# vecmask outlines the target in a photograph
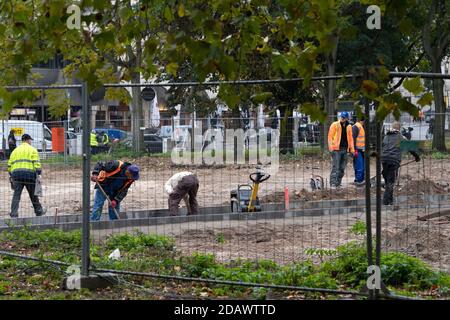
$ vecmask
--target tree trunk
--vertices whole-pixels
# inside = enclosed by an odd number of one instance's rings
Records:
[[[444,82],[442,79],[433,79],[433,89],[435,109],[435,122],[433,135],[432,148],[438,151],[442,152],[446,152],[445,135],[445,118],[446,108],[444,98],[444,94],[443,90]],[[432,67],[433,69],[433,73],[441,73],[441,69],[440,62],[435,60]]]
[[[141,89],[140,87],[132,87],[132,103],[130,107],[131,109],[131,119],[132,129],[131,127],[132,134],[133,152],[136,154],[140,152],[144,149],[143,136],[143,131],[139,129],[142,127],[144,123],[142,106]],[[132,76],[131,83],[140,83],[140,73],[133,73]]]
[[[283,111],[280,132],[280,153],[285,154],[294,153],[293,138],[293,129],[294,131],[293,118],[292,107],[286,106]]]
[[[133,152],[136,154],[144,150],[144,146],[143,131],[139,129],[144,126],[143,111],[143,106],[140,87],[132,87],[132,99],[131,112],[132,132]],[[133,70],[131,73],[131,83],[136,84],[141,83],[140,72],[138,68],[141,67],[142,51],[141,39],[136,39],[136,47],[135,52],[131,45],[127,46],[129,61],[133,61]]]
[[[430,10],[428,13],[428,19],[424,25],[422,31],[422,39],[424,50],[426,53],[432,66],[432,72],[437,73],[441,73],[441,63],[446,53],[448,45],[450,44],[450,34],[448,30],[443,27],[447,8],[443,6],[443,2],[439,0],[432,0]],[[435,122],[433,136],[432,149],[444,152],[446,151],[445,138],[445,114],[446,110],[443,91],[444,81],[441,79],[433,79],[433,90],[435,109]],[[436,30],[432,31],[432,26],[436,25]]]
[[[323,146],[323,151],[328,149],[327,143],[327,139],[328,131],[332,122],[334,121],[336,109],[336,90],[337,84],[336,80],[325,80],[325,91],[326,93],[324,101],[325,101],[325,109],[328,115],[327,120],[324,125],[321,126],[321,146]],[[337,52],[339,40],[339,37],[335,34],[333,37],[335,42],[335,46],[330,54],[327,55],[326,60],[326,76],[333,76],[335,75]]]

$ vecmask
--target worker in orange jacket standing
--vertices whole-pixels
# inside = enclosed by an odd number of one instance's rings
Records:
[[[343,175],[344,177],[345,169],[347,164],[348,154],[349,153],[353,156],[355,151],[352,130],[352,126],[349,122],[349,113],[344,111],[340,116],[340,120],[333,122],[330,127],[328,134],[328,147],[332,157],[332,168],[330,176],[330,185],[332,188],[341,186]]]
[[[355,179],[354,181],[357,186],[363,185],[365,177],[364,173],[365,165],[364,161],[365,143],[364,117],[361,116],[358,120],[353,126],[352,128],[354,143],[354,147],[355,151],[354,152],[353,163],[355,174]]]

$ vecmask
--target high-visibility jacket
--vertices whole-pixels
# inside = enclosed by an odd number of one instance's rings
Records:
[[[331,124],[328,134],[328,145],[329,151],[336,151],[340,150],[340,146],[342,130],[341,126],[340,121],[336,121]],[[347,151],[353,153],[354,153],[354,144],[352,132],[352,127],[349,123],[346,128],[347,140],[348,144]]]
[[[98,142],[96,138],[96,134],[92,133],[90,133],[90,145],[91,147],[96,146],[98,146]]]
[[[365,148],[365,131],[363,126],[358,122],[356,122],[354,126],[356,126],[359,130],[357,138],[356,136],[355,146],[357,149],[364,150]]]
[[[109,138],[107,134],[105,133],[104,132],[101,136],[101,138],[103,145],[107,145],[109,142]]]
[[[127,169],[131,164],[131,163],[116,160],[112,160],[105,163],[99,161],[95,166],[92,174],[98,176],[98,183],[101,185],[105,192],[111,200],[115,200],[121,202],[126,196],[129,188],[134,181],[133,179],[129,179],[126,173]],[[97,183],[94,189],[98,188]]]
[[[40,175],[41,171],[41,165],[37,149],[33,147],[29,144],[24,141],[21,145],[14,149],[10,156],[8,163],[8,172],[12,173],[15,171],[24,171],[35,172]]]

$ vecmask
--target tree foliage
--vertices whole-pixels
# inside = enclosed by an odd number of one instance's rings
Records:
[[[396,115],[401,111],[416,113],[417,109],[401,97],[392,93],[390,78],[386,76],[387,68],[405,68],[405,56],[410,52],[413,61],[414,51],[407,51],[408,37],[415,35],[417,28],[404,8],[413,8],[415,0],[388,1],[270,0],[236,1],[232,0],[139,0],[79,0],[13,0],[0,2],[0,85],[32,83],[32,64],[48,60],[59,52],[70,62],[65,71],[70,80],[72,75],[87,82],[91,92],[106,82],[151,80],[157,78],[172,81],[190,80],[195,81],[301,77],[306,79],[297,85],[248,86],[221,85],[218,89],[218,97],[232,108],[247,102],[257,103],[276,98],[294,104],[316,98],[317,92],[310,80],[314,74],[324,74],[326,57],[338,44],[342,48],[337,70],[347,70],[360,64],[369,68],[368,78],[360,78],[353,89],[353,97],[368,97],[380,103],[380,117],[392,112]],[[360,10],[369,4],[378,4],[382,9],[385,30],[380,33],[364,29],[365,14]],[[142,103],[138,90],[134,88],[131,97],[124,90],[108,89],[107,97],[131,102],[134,117],[139,121],[142,117]],[[67,6],[78,4],[82,13],[82,26],[80,30],[67,28]],[[25,93],[16,93],[0,90],[5,112],[24,99]],[[324,119],[325,110],[311,101],[304,109],[318,119]],[[372,44],[362,53],[352,47],[365,41]],[[194,89],[190,94],[208,106],[203,94]],[[402,34],[390,32],[396,28],[400,29]],[[420,102],[429,102],[428,94]],[[342,41],[335,41],[337,31]],[[133,122],[137,128],[141,123]],[[178,98],[184,94],[181,89]]]

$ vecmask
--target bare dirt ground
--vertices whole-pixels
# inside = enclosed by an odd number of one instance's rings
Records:
[[[121,211],[128,211],[148,209],[167,208],[167,196],[164,191],[164,184],[171,175],[182,170],[189,170],[194,172],[199,176],[200,185],[198,200],[200,206],[229,205],[230,191],[236,188],[238,184],[250,183],[249,174],[255,171],[255,166],[243,165],[236,165],[217,167],[186,167],[172,166],[170,158],[158,158],[146,157],[135,160],[131,159],[124,159],[138,164],[141,168],[141,179],[134,184],[122,204]],[[259,196],[263,202],[284,202],[284,188],[289,187],[291,201],[300,200],[307,201],[329,199],[349,199],[364,197],[364,188],[353,186],[354,174],[352,165],[349,161],[343,182],[343,186],[340,190],[311,191],[310,186],[311,174],[320,175],[328,186],[330,168],[330,159],[304,157],[298,161],[281,162],[278,172],[260,186]],[[81,212],[82,190],[82,173],[80,165],[75,166],[43,164],[43,180],[44,196],[41,201],[49,209],[48,214],[64,214]],[[440,160],[424,159],[424,166],[422,162],[410,164],[402,168],[401,175],[401,185],[397,190],[397,194],[440,194],[449,192],[448,184],[450,176],[450,163],[447,159]],[[5,182],[0,185],[0,217],[9,215],[12,193],[8,180],[8,175],[4,166],[0,173],[0,180]],[[32,205],[25,190],[23,191],[19,214],[22,217],[33,216]],[[371,172],[375,172],[375,167],[372,163]],[[91,191],[95,185],[91,183]]]
[[[214,254],[217,260],[223,262],[228,262],[238,259],[248,259],[255,260],[268,259],[281,264],[287,264],[310,259],[317,263],[328,258],[309,254],[307,249],[325,249],[334,250],[338,246],[353,240],[363,241],[364,236],[352,234],[349,229],[358,221],[365,222],[365,215],[362,210],[351,214],[335,215],[315,217],[300,217],[280,219],[208,222],[194,222],[153,226],[146,226],[116,230],[95,230],[91,232],[93,240],[100,241],[109,235],[119,232],[133,232],[137,231],[174,237],[178,250],[187,255],[197,252],[205,254]],[[413,209],[392,211],[384,208],[382,214],[382,248],[383,252],[392,251],[400,251],[422,259],[435,268],[450,273],[450,219],[445,217],[423,221],[418,221],[416,217],[423,214],[423,209]],[[373,222],[373,233],[375,236],[375,222]]]
[[[227,222],[215,223],[201,223],[159,226],[155,228],[145,227],[144,231],[155,232],[175,236],[179,250],[190,254],[195,251],[215,253],[219,260],[231,260],[239,257],[254,259],[271,259],[281,263],[286,263],[306,259],[305,248],[332,248],[358,237],[348,233],[349,228],[359,219],[364,219],[364,212],[352,215],[341,215],[310,218],[295,218],[280,220]],[[248,175],[256,168],[246,165],[238,165],[218,167],[178,167],[171,165],[170,158],[147,158],[136,159],[124,159],[138,164],[141,168],[141,179],[134,184],[122,204],[121,211],[167,208],[167,196],[164,191],[164,183],[172,174],[184,170],[190,170],[198,175],[200,182],[198,198],[199,206],[228,205],[230,190],[234,189],[238,184],[249,183]],[[423,209],[410,209],[406,211],[384,211],[383,216],[383,228],[384,250],[400,250],[420,257],[435,267],[450,272],[450,221],[435,219],[424,222],[415,220],[417,216],[424,214]],[[352,186],[354,175],[352,166],[349,161],[341,189],[310,191],[311,174],[321,175],[328,184],[330,165],[329,159],[305,157],[298,161],[282,162],[277,173],[261,185],[259,196],[263,202],[284,202],[284,188],[288,186],[291,200],[309,201],[329,199],[351,199],[364,197],[364,188]],[[41,201],[49,209],[48,215],[60,214],[81,213],[82,185],[82,175],[81,166],[50,165],[46,163],[43,167],[44,196]],[[439,160],[427,158],[422,162],[410,164],[402,168],[400,175],[400,184],[396,190],[396,195],[449,194],[450,163],[447,159]],[[12,195],[5,166],[0,175],[0,217],[8,217]],[[21,207],[19,213],[21,217],[34,216],[28,196],[25,190],[22,195]],[[371,172],[375,172],[375,166],[372,162]],[[114,230],[111,232],[132,231],[130,230]],[[91,191],[95,186],[91,182]]]

